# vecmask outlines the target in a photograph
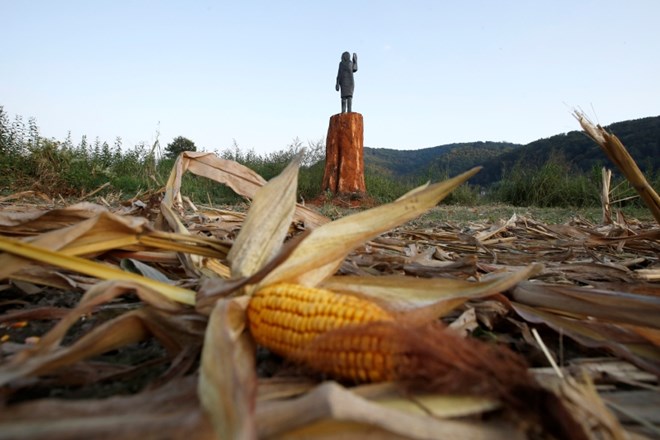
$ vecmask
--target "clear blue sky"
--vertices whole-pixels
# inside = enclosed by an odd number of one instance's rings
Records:
[[[162,146],[181,134],[208,151],[227,149],[234,138],[240,147],[262,153],[283,149],[297,136],[303,141],[325,139],[329,117],[340,110],[340,96],[333,88],[342,51],[358,52],[359,63],[352,109],[365,115],[365,146],[415,149],[456,142],[487,140],[523,143],[579,128],[570,111],[579,106],[601,124],[660,114],[660,0],[438,1],[158,1],[94,0],[74,1],[0,0],[3,36],[0,42],[0,103],[11,116],[35,117],[43,135],[62,140],[70,130],[76,143],[82,135],[111,142],[120,135],[126,145],[153,141],[158,129]]]

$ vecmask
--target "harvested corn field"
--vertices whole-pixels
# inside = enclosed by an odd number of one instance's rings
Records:
[[[298,161],[268,183],[245,167],[207,153],[182,153],[163,192],[120,204],[84,201],[72,204],[43,200],[36,204],[33,193],[16,194],[0,201],[0,338],[0,438],[368,438],[599,438],[658,438],[660,415],[660,233],[653,204],[658,195],[634,174],[629,178],[647,201],[651,215],[645,222],[619,215],[604,202],[603,220],[595,224],[577,216],[561,224],[547,223],[519,213],[497,221],[418,220],[480,169],[411,191],[396,201],[331,220],[310,207],[295,204]],[[248,212],[194,205],[180,192],[181,178],[186,171],[214,180],[252,200]]]

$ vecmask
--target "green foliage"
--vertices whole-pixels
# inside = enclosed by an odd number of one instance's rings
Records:
[[[13,141],[11,137],[9,118],[5,111],[3,106],[0,106],[0,155],[5,155],[10,153],[10,150],[13,145]]]
[[[555,153],[570,159],[575,172],[589,173],[592,168],[605,165],[616,172],[616,168],[595,143],[580,131],[572,131],[522,145],[503,142],[477,142],[446,145],[418,150],[398,150],[378,148],[365,148],[365,166],[371,166],[398,179],[419,181],[421,176],[432,181],[441,180],[442,176],[458,174],[477,165],[482,165],[484,169],[469,181],[484,188],[493,186],[503,178],[505,172],[510,172],[518,163],[521,168],[540,169]],[[651,117],[611,124],[605,128],[616,135],[622,142],[647,176],[653,175],[660,167],[660,116]]]
[[[297,154],[304,150],[301,167],[298,178],[298,200],[311,200],[319,195],[324,169],[325,146],[323,141],[319,140],[315,142],[309,141],[305,148],[299,139],[295,138],[285,149],[273,152],[263,156],[256,154],[253,149],[243,151],[234,140],[232,147],[224,150],[219,154],[222,158],[235,161],[255,171],[267,180],[279,175]],[[222,203],[231,203],[231,201],[225,198]]]
[[[480,187],[466,183],[457,188],[443,200],[442,204],[468,206],[474,206],[479,204],[482,202],[481,191]]]
[[[452,144],[416,150],[399,150],[365,147],[364,152],[365,164],[397,179],[412,180],[420,180],[420,176],[433,181],[440,180],[442,176],[456,175],[482,163],[490,158],[498,157],[506,153],[516,150],[521,145],[503,142],[472,142]]]
[[[197,151],[196,147],[194,142],[182,136],[179,136],[175,138],[168,144],[165,150],[165,157],[168,158],[174,159],[179,156],[180,153],[187,151]]]
[[[482,172],[448,196],[442,204],[472,206],[488,202],[501,202],[516,206],[553,207],[599,207],[601,161],[592,159],[590,168],[584,172],[579,163],[601,152],[589,153],[582,144],[565,149],[549,147],[548,140],[541,140],[542,151],[503,143],[487,143],[457,144],[414,152],[406,151],[365,149],[365,178],[368,194],[379,203],[391,202],[413,188],[428,181],[438,182],[474,166],[484,157],[518,157],[517,161],[502,168],[497,185],[484,186],[476,179]],[[63,142],[41,137],[35,120],[31,118],[26,122],[18,115],[12,121],[0,105],[0,192],[35,189],[54,196],[81,196],[109,183],[101,195],[111,192],[130,197],[142,191],[161,189],[168,178],[177,155],[176,149],[191,150],[192,141],[180,136],[168,146],[168,156],[159,160],[155,156],[156,145],[149,147],[141,143],[128,149],[118,137],[111,145],[96,138],[92,143],[84,135],[76,145],[69,134]],[[304,144],[296,138],[282,150],[263,155],[256,154],[253,149],[243,150],[236,144],[220,153],[222,157],[236,161],[252,169],[268,180],[279,174],[296,155],[305,149],[298,179],[298,201],[310,201],[319,197],[325,162],[325,148],[323,140]],[[244,200],[225,185],[186,173],[182,181],[182,192],[197,203],[224,204],[240,203]],[[619,205],[634,208],[642,205],[629,183],[620,177],[615,177],[612,186],[611,202]],[[660,188],[660,167],[656,166],[657,154],[651,154],[640,161],[640,166],[656,190]],[[647,118],[649,130],[641,130],[644,148],[656,148],[660,130],[659,118]],[[638,121],[611,125],[626,136],[636,135],[633,131],[625,131],[632,126],[640,126]],[[558,145],[572,137],[571,133],[551,138],[553,145]],[[397,167],[389,167],[388,161],[398,162]],[[582,141],[592,142],[580,134]],[[655,132],[656,144],[651,142]]]
[[[298,180],[298,193],[299,199],[306,200],[311,200],[319,196],[322,183],[325,166],[325,160],[321,160],[309,166],[303,165],[300,169]]]
[[[0,137],[2,152],[0,156],[0,186],[6,190],[34,189],[52,195],[73,196],[81,196],[109,182],[110,186],[107,191],[120,191],[132,195],[142,189],[154,188],[154,183],[151,178],[154,158],[142,143],[124,152],[121,148],[121,140],[117,139],[114,149],[97,139],[91,145],[84,135],[78,144],[74,144],[69,134],[64,142],[44,138],[40,136],[36,122],[31,118],[26,126],[18,115],[11,125],[4,110],[0,106]]]
[[[582,207],[598,205],[599,201],[598,183],[587,176],[577,171],[559,154],[554,154],[540,167],[528,167],[518,162],[510,172],[505,174],[496,189],[495,194],[495,200],[517,206],[555,207],[560,206]]]
[[[532,168],[539,168],[550,159],[553,154],[559,154],[570,160],[575,172],[588,173],[595,167],[606,166],[616,172],[616,166],[611,163],[599,146],[579,130],[566,133],[535,141],[499,156],[482,161],[484,169],[473,178],[472,182],[485,186],[492,185],[502,178],[506,170],[510,170],[517,164],[523,167]],[[645,118],[615,123],[604,128],[618,137],[645,174],[649,176],[660,168],[660,116]]]
[[[395,200],[416,186],[412,182],[399,178],[395,178],[387,174],[376,168],[367,166],[365,169],[365,183],[368,195],[380,203],[387,203]]]

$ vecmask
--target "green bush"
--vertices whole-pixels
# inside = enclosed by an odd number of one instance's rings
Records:
[[[395,200],[416,186],[410,182],[399,180],[385,174],[378,170],[367,167],[365,171],[365,183],[368,195],[380,203],[387,203]]]
[[[310,166],[304,166],[300,168],[298,179],[298,198],[304,200],[312,200],[321,194],[321,188],[325,165],[325,161],[321,160]]]
[[[494,196],[497,201],[517,206],[556,207],[581,207],[594,206],[599,203],[598,184],[587,176],[573,169],[565,159],[557,155],[551,155],[549,159],[541,166],[537,168],[525,168],[518,163],[509,173],[505,173],[495,190]]]
[[[472,206],[480,203],[481,199],[480,191],[481,192],[480,187],[464,183],[457,188],[444,199],[442,203],[446,204],[468,206]]]
[[[109,186],[99,193],[119,192],[126,197],[133,197],[137,192],[162,188],[167,180],[175,162],[174,158],[156,158],[156,144],[152,148],[141,143],[128,149],[122,147],[121,139],[117,138],[113,147],[97,139],[91,144],[84,135],[76,146],[69,135],[63,142],[41,137],[34,118],[26,123],[18,115],[12,123],[0,105],[0,191],[11,192],[27,189],[36,189],[52,195],[80,196],[95,190],[109,181]],[[592,207],[600,205],[601,168],[595,166],[590,173],[578,173],[562,155],[551,154],[546,162],[534,168],[525,167],[520,164],[505,172],[497,185],[488,189],[464,183],[445,199],[445,204],[470,205],[481,203],[487,191],[487,201],[519,206],[550,207]],[[303,148],[302,142],[295,138],[292,143],[282,150],[264,155],[257,154],[252,150],[243,150],[236,144],[220,153],[221,157],[236,161],[250,168],[268,180],[278,175]],[[323,141],[307,142],[298,179],[298,200],[310,201],[321,195],[321,186],[325,163],[325,147]],[[182,179],[182,193],[197,203],[232,204],[244,200],[227,187],[214,181],[187,173]],[[391,202],[423,182],[397,179],[374,167],[366,166],[365,181],[368,194],[379,203]],[[634,189],[624,178],[614,176],[610,201],[623,206],[643,206]],[[656,190],[660,189],[660,170],[646,170],[647,177]],[[437,174],[430,176],[434,182],[443,180],[449,176]]]

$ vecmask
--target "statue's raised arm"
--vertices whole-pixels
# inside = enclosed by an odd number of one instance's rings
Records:
[[[349,52],[344,52],[342,55],[338,71],[337,79],[335,87],[337,91],[341,90],[341,97],[342,113],[352,111],[352,98],[354,90],[354,80],[353,73],[357,71],[357,54],[353,53],[352,61]]]

